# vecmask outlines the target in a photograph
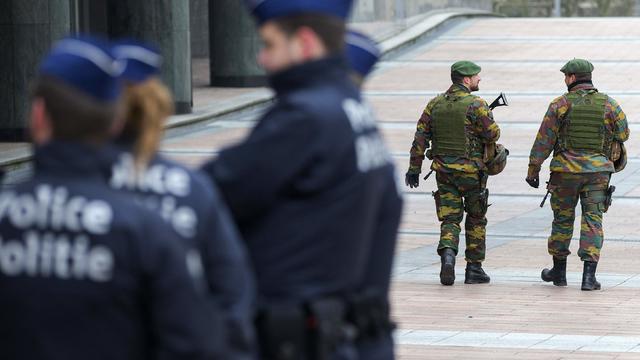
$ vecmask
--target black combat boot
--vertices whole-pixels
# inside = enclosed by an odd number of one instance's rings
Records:
[[[596,279],[595,274],[597,266],[597,262],[588,261],[584,261],[582,283],[581,289],[586,291],[597,290],[601,290],[601,285]]]
[[[467,263],[465,274],[465,284],[481,284],[490,282],[490,277],[483,271],[481,263]]]
[[[551,269],[546,268],[542,270],[541,277],[543,281],[548,282],[552,281],[555,286],[567,286],[566,273],[567,258],[562,259],[553,257],[553,268]]]
[[[455,278],[455,258],[456,256],[454,250],[450,248],[446,248],[441,251],[441,265],[440,280],[442,285],[450,286],[454,284]]]

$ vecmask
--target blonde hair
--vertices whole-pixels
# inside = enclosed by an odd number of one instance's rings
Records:
[[[123,99],[124,107],[124,124],[122,130],[121,137],[133,140],[134,144],[133,152],[138,170],[144,169],[158,149],[163,132],[163,126],[167,118],[174,113],[174,105],[170,90],[157,78],[152,78],[142,83],[125,86]]]

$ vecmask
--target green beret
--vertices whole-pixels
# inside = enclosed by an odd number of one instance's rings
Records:
[[[474,63],[470,61],[458,61],[451,66],[451,71],[452,73],[456,72],[464,76],[472,76],[477,74],[481,72],[481,67]]]
[[[587,73],[591,73],[595,67],[589,61],[582,59],[573,59],[565,64],[565,65],[559,70],[565,74]]]

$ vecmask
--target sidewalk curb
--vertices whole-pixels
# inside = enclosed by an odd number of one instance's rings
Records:
[[[243,96],[247,98],[247,100],[236,101],[226,106],[215,106],[213,109],[212,106],[206,106],[195,110],[193,113],[184,115],[174,115],[169,118],[165,126],[165,130],[178,128],[195,124],[201,122],[208,121],[234,112],[241,111],[265,104],[273,99],[273,94],[269,91],[256,90],[254,93],[250,93]]]
[[[410,46],[442,29],[450,21],[461,18],[486,17],[500,17],[501,15],[485,11],[475,10],[462,10],[457,11],[441,12],[431,15],[397,34],[384,40],[379,43],[384,57],[387,57]],[[237,101],[225,107],[216,106],[214,110],[207,106],[197,109],[193,113],[185,115],[175,115],[170,117],[165,126],[166,130],[192,126],[202,122],[211,121],[228,114],[243,111],[263,105],[273,100],[273,94],[265,91],[265,93],[252,93],[247,95],[247,101]],[[24,165],[32,160],[31,149],[23,153],[9,158],[0,160],[0,168],[10,171],[24,167]]]

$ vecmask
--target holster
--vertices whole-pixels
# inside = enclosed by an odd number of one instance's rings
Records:
[[[465,197],[464,204],[464,208],[467,213],[468,214],[476,218],[485,216],[487,212],[489,205],[488,201],[489,197],[489,190],[485,188],[481,190],[476,193],[472,193]]]
[[[615,190],[615,187],[611,186],[605,189],[594,186],[586,185],[581,192],[581,203],[583,212],[593,211],[597,211],[606,212],[611,203],[612,194]]]
[[[282,305],[270,306],[260,311],[256,320],[256,324],[260,347],[261,358],[265,360],[326,360],[330,358],[340,344],[349,339],[349,328],[346,323],[346,302],[339,298],[328,298],[297,305]]]
[[[433,191],[432,194],[433,198],[434,197],[436,209],[436,213],[439,221],[444,221],[444,216],[442,215],[441,208],[441,199],[440,192],[438,191]]]
[[[350,303],[349,310],[347,314],[347,319],[354,327],[357,333],[357,341],[374,340],[391,333],[395,329],[395,325],[390,318],[390,311],[388,301],[381,295],[371,293],[369,294],[358,294],[350,299]]]
[[[262,357],[266,360],[303,360],[308,359],[308,354],[309,342],[307,324],[307,315],[302,307],[289,305],[281,306],[276,305],[259,312],[256,322],[256,328]]]
[[[328,299],[314,300],[308,304],[309,318],[308,322],[310,333],[310,345],[311,359],[322,360],[329,359],[340,344],[352,337],[353,331],[350,331],[346,322],[347,305],[343,299],[335,298],[326,298]]]
[[[604,208],[603,212],[607,212],[612,203],[613,192],[614,193],[616,189],[616,187],[614,186],[609,186],[606,191],[606,196],[604,204]]]

